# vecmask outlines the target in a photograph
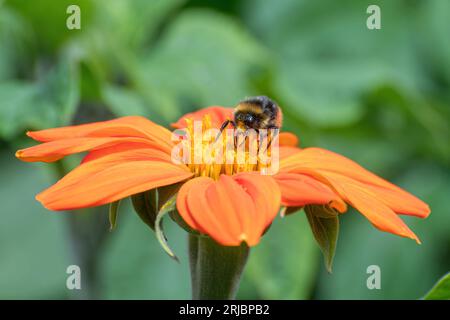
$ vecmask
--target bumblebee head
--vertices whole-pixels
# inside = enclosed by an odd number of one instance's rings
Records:
[[[261,121],[261,116],[255,113],[244,110],[236,110],[234,117],[235,118],[235,122],[238,128],[245,129],[251,128],[255,129],[259,128],[259,124]]]

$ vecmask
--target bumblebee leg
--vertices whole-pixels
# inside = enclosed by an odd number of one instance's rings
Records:
[[[259,150],[261,149],[263,141],[266,140],[264,139],[269,137],[265,135],[263,136],[265,137],[262,137],[258,134],[260,133],[259,130],[257,131],[259,140],[258,149]]]
[[[239,144],[238,146],[239,139],[240,137],[243,133],[241,129],[237,129],[236,131],[235,129],[235,146],[241,147],[239,146],[241,146],[243,142],[245,142],[245,135],[244,137],[244,141]]]
[[[277,127],[271,127],[268,129],[276,129],[274,134],[273,137],[270,138],[267,146],[265,151],[267,151],[269,148],[273,140],[277,135],[278,137],[279,132],[279,128]]]
[[[248,135],[246,135],[243,131],[239,130],[238,129],[238,134],[242,134],[240,133],[244,134],[244,140],[239,144],[239,148],[243,143],[247,142],[246,141],[248,137],[250,139]],[[259,129],[253,129],[257,134],[259,137]]]
[[[236,125],[235,122],[232,120],[226,120],[221,126],[220,131],[215,140],[216,143],[217,141],[222,134],[222,133],[229,124],[231,123],[235,129]]]

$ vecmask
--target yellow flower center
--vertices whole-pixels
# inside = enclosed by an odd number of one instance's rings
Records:
[[[195,176],[210,177],[217,180],[221,174],[231,175],[242,172],[260,172],[263,174],[271,174],[275,154],[278,158],[278,139],[274,137],[268,148],[268,144],[273,134],[264,132],[265,136],[253,130],[241,130],[227,129],[220,133],[219,129],[212,126],[210,115],[205,115],[201,121],[194,121],[191,119],[186,119],[187,127],[184,133],[185,139],[182,140],[183,148],[183,156],[184,162],[195,175]]]

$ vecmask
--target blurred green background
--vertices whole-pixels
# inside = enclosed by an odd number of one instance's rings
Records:
[[[450,267],[450,0],[374,1],[231,0],[227,1],[199,0],[39,0],[0,1],[0,298],[55,298],[182,299],[190,297],[185,233],[172,222],[166,223],[169,241],[182,263],[174,263],[158,245],[153,233],[126,204],[121,208],[117,230],[108,233],[107,209],[103,208],[74,213],[57,213],[44,210],[33,196],[50,185],[74,163],[67,161],[58,165],[25,164],[15,159],[14,150],[33,144],[23,134],[29,130],[100,120],[126,115],[143,115],[166,126],[186,112],[211,105],[232,106],[246,96],[265,94],[280,102],[285,116],[285,129],[299,134],[302,146],[320,146],[345,155],[418,196],[431,205],[432,213],[428,219],[404,218],[424,244],[377,231],[360,215],[352,210],[343,216],[333,273],[327,273],[303,212],[276,221],[259,246],[254,248],[237,298],[261,299],[415,299],[423,296]],[[82,266],[82,291],[66,290],[66,267],[73,264]],[[72,3],[81,7],[81,30],[66,29],[67,8]],[[367,30],[368,4],[378,4],[381,8],[381,30]],[[368,290],[366,269],[370,264],[381,267],[381,290]]]

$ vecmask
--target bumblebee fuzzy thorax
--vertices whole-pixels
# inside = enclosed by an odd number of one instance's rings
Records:
[[[267,97],[265,96],[258,96],[246,99],[240,102],[236,107],[234,111],[234,121],[237,127],[241,129],[262,129],[281,128],[281,112],[277,104]]]

